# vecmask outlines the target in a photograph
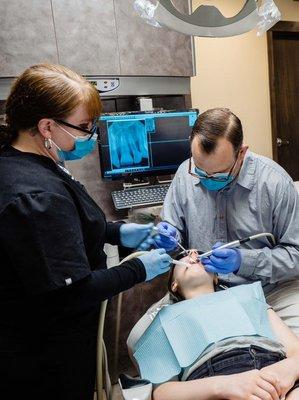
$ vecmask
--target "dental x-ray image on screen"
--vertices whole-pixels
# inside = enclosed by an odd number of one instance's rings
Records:
[[[179,165],[190,156],[190,146],[189,137],[198,114],[198,110],[194,109],[188,110],[164,110],[144,112],[126,112],[102,114],[99,118],[100,137],[99,140],[99,148],[102,178],[124,180],[134,177],[163,175],[167,175],[175,173]]]
[[[120,170],[125,167],[142,166],[149,166],[149,152],[148,147],[147,132],[144,120],[130,120],[126,121],[122,121],[108,122],[108,138],[110,146],[111,171]]]

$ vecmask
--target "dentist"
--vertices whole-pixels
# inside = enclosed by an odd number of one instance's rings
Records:
[[[291,178],[284,169],[272,160],[249,151],[248,146],[243,143],[243,133],[241,120],[228,109],[218,108],[209,110],[199,115],[191,135],[191,157],[180,166],[175,176],[165,199],[162,217],[174,237],[179,236],[186,247],[199,249],[204,252],[209,250],[214,246],[213,254],[208,258],[201,260],[208,272],[216,273],[229,286],[256,281],[261,281],[268,302],[290,328],[299,336],[299,198]],[[266,231],[274,235],[277,244],[271,243],[265,238],[248,242],[239,249],[217,249],[219,242],[225,243]]]

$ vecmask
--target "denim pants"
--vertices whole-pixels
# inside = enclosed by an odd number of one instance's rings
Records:
[[[250,370],[263,368],[285,358],[280,353],[268,351],[268,350],[260,348],[256,346],[251,346],[246,348],[237,348],[215,356],[208,360],[202,365],[190,374],[187,380],[191,380],[213,376],[220,375],[226,375],[244,372]]]
[[[188,381],[203,378],[220,375],[227,375],[239,373],[255,369],[259,369],[280,361],[285,358],[281,353],[274,352],[255,346],[251,346],[246,348],[239,348],[225,352],[215,356],[208,360],[202,365],[191,373],[187,379]],[[292,389],[299,387],[299,381],[297,381]]]

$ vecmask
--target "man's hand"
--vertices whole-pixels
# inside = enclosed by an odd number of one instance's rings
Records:
[[[241,254],[239,250],[234,248],[230,249],[231,248],[218,249],[222,244],[221,242],[217,242],[212,249],[213,251],[211,256],[207,258],[201,258],[201,262],[204,266],[206,271],[212,273],[228,274],[232,272],[236,272],[240,268],[241,262]]]
[[[158,223],[156,227],[158,231],[158,234],[154,239],[157,248],[163,248],[167,251],[171,251],[177,248],[178,244],[178,234],[177,229],[170,224],[164,221]]]
[[[216,397],[220,399],[237,400],[279,400],[280,396],[279,394],[281,390],[276,377],[266,371],[262,374],[260,370],[252,370],[246,372],[230,375],[216,377],[215,385],[217,386],[216,392]]]

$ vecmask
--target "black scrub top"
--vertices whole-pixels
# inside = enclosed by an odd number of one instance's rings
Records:
[[[82,185],[76,181],[52,160],[44,156],[22,152],[9,147],[0,153],[0,340],[0,349],[5,347],[6,341],[14,343],[7,338],[18,334],[22,329],[22,334],[53,330],[64,332],[76,332],[92,325],[96,327],[97,321],[95,316],[101,300],[106,299],[145,280],[145,270],[141,261],[136,259],[106,270],[106,256],[103,250],[104,243],[120,244],[119,229],[122,223],[107,223],[102,211],[87,193]],[[89,313],[92,308],[94,313]]]

